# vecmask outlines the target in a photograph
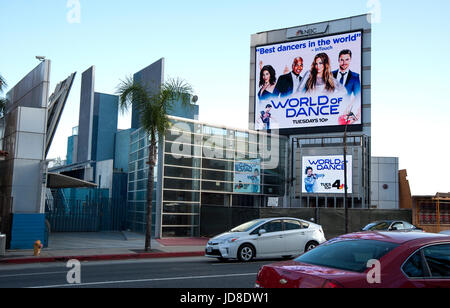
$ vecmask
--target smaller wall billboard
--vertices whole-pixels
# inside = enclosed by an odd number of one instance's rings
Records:
[[[239,193],[253,193],[257,194],[261,192],[261,163],[260,159],[255,159],[253,160],[243,160],[235,162],[234,185],[233,191]]]
[[[333,156],[303,156],[303,162],[302,193],[321,193],[340,194],[344,194],[344,162],[343,155],[337,155]],[[347,155],[347,181],[348,193],[352,193],[352,155]]]

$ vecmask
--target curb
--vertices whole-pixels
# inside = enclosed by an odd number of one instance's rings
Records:
[[[183,257],[189,257],[204,256],[204,251],[198,251],[194,252],[170,252],[146,253],[124,254],[101,255],[81,256],[62,256],[35,258],[26,258],[4,259],[0,259],[0,264],[22,264],[41,263],[62,262],[66,262],[74,259],[80,261],[93,261],[116,260],[139,259],[168,258]]]

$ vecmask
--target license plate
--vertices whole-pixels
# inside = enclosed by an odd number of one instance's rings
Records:
[[[213,250],[212,247],[208,247],[207,250],[208,253],[212,253]]]

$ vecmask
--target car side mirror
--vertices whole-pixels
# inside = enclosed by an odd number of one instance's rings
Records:
[[[260,236],[266,233],[266,230],[264,229],[260,229],[258,233],[259,237]]]
[[[398,228],[394,226],[389,229],[392,231],[396,231],[397,229]]]

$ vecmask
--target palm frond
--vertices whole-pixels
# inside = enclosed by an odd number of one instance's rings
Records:
[[[8,86],[4,78],[0,75],[0,93],[2,93],[4,89]]]
[[[134,103],[137,107],[141,110],[143,105],[147,104],[148,100],[149,100],[149,96],[145,88],[140,84],[133,81],[132,77],[127,77],[126,79],[121,81],[117,88],[116,92],[119,96],[119,106],[121,111],[123,112],[127,111],[130,106]]]
[[[184,106],[190,106],[191,99],[193,91],[191,86],[183,80],[179,78],[175,79],[170,79],[162,84],[156,93],[149,93],[144,85],[133,81],[132,77],[128,77],[118,85],[116,93],[119,95],[120,107],[121,111],[126,111],[133,103],[140,115],[140,121],[142,126],[149,134],[160,135],[165,135],[170,126],[170,121],[168,117],[168,113],[178,101]]]
[[[1,118],[4,114],[6,108],[7,102],[8,101],[4,98],[0,98],[0,116]]]

